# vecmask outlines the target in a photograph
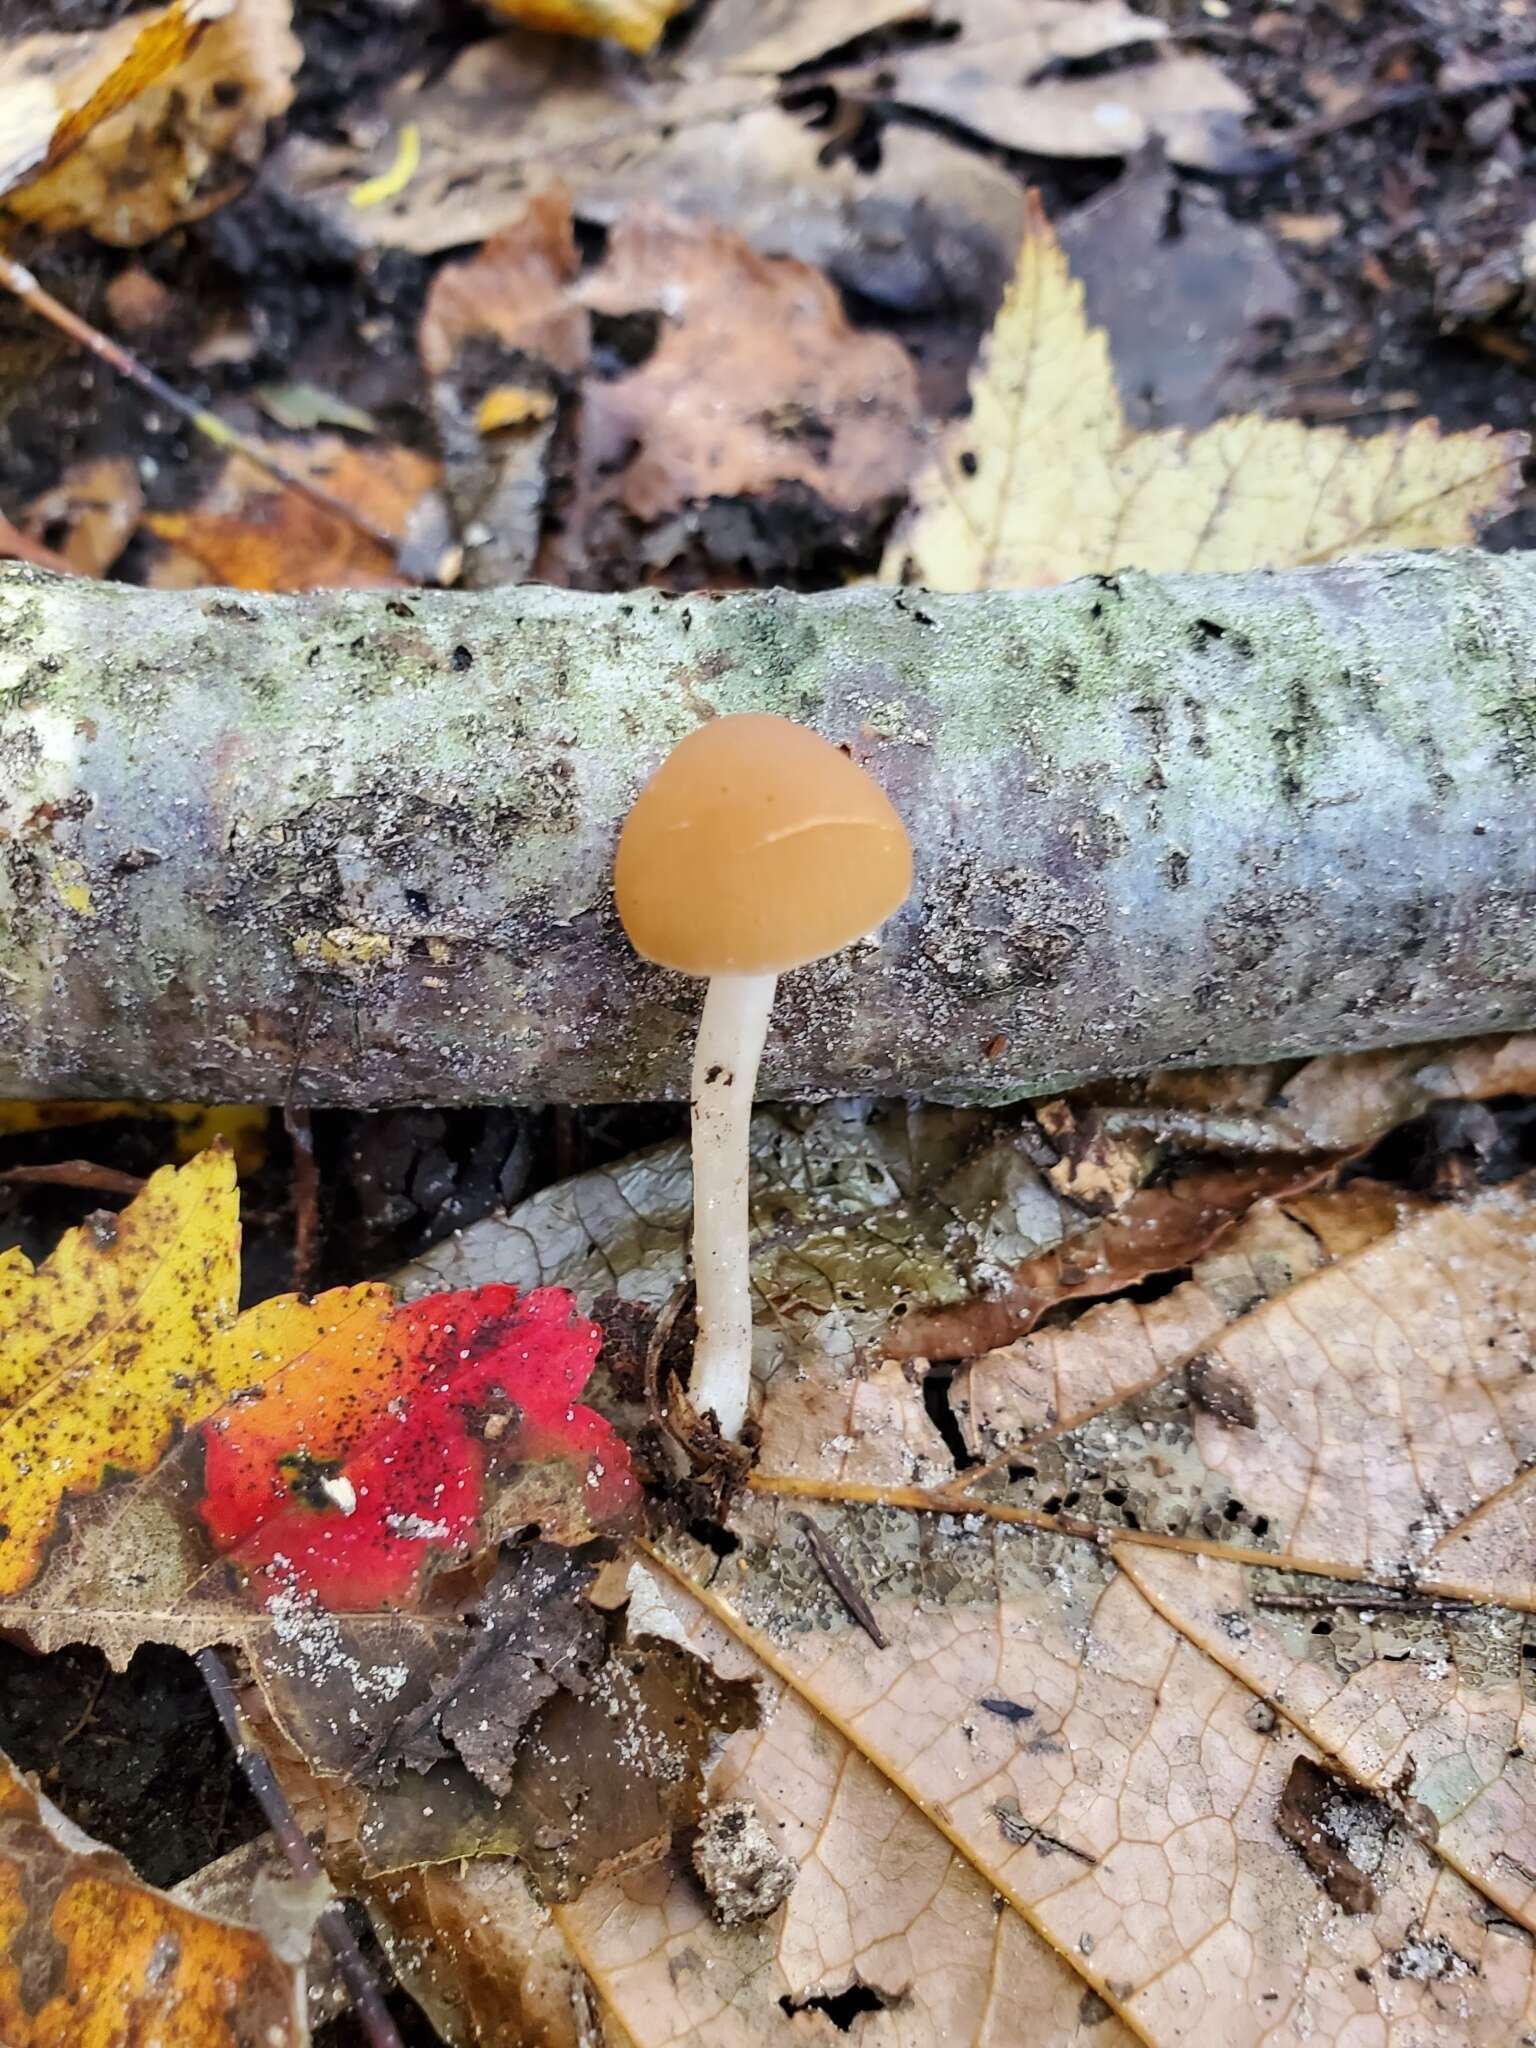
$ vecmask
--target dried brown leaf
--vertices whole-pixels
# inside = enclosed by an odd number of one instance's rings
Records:
[[[817,0],[813,7],[800,0],[714,0],[697,31],[689,39],[685,56],[689,69],[704,74],[719,70],[780,75],[874,31],[923,19],[932,12],[927,0]]]
[[[1131,155],[1156,136],[1174,163],[1219,167],[1241,153],[1241,123],[1251,104],[1245,92],[1208,57],[1192,52],[1167,55],[1155,49],[1169,34],[1164,23],[1114,0],[946,0],[944,14],[959,35],[878,58],[875,90],[879,97],[965,127],[1006,148],[1059,157]],[[1115,53],[1132,53],[1147,45],[1142,61],[1123,61],[1105,75],[1073,75],[1065,67]]]
[[[585,392],[580,450],[559,555],[563,566],[580,581],[636,525],[647,532],[642,557],[662,567],[681,551],[692,530],[668,527],[707,504],[793,494],[817,507],[834,529],[877,522],[899,497],[915,455],[918,406],[915,373],[906,352],[886,337],[855,331],[825,276],[788,258],[765,258],[728,230],[640,208],[625,216],[611,238],[606,261],[583,286],[582,300],[597,313],[649,317],[659,323],[656,345],[639,365],[621,377],[591,383]]]
[[[106,576],[138,526],[142,505],[142,492],[136,465],[125,457],[92,460],[72,465],[54,487],[34,500],[26,513],[26,531],[58,552],[73,574],[94,577]]]

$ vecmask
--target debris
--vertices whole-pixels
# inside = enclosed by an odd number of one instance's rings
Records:
[[[1276,1826],[1281,1836],[1296,1847],[1329,1896],[1345,1913],[1355,1916],[1373,1913],[1379,1901],[1372,1878],[1351,1857],[1362,1837],[1375,1846],[1376,1859],[1392,1821],[1389,1809],[1363,1796],[1349,1780],[1304,1756],[1295,1758],[1276,1813]]]
[[[750,1801],[737,1800],[707,1808],[699,1824],[692,1852],[693,1868],[710,1902],[711,1911],[722,1926],[731,1927],[764,1920],[777,1911],[790,1896],[800,1872],[796,1860],[775,1842]]]

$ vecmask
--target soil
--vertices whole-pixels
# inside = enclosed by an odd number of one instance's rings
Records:
[[[1176,173],[1175,191],[1267,228],[1302,293],[1297,317],[1262,340],[1248,365],[1263,410],[1365,427],[1432,413],[1448,426],[1529,427],[1536,357],[1536,290],[1521,271],[1520,229],[1536,210],[1536,0],[1143,0],[1188,45],[1212,56],[1254,96],[1260,153],[1227,173]],[[396,440],[431,443],[414,333],[435,261],[391,254],[356,264],[260,185],[207,221],[130,255],[77,238],[18,250],[50,291],[106,327],[105,287],[133,261],[169,287],[180,311],[139,353],[177,387],[259,433],[253,388],[279,376],[344,392]],[[261,1817],[229,1757],[194,1666],[170,1650],[143,1650],[122,1675],[81,1649],[42,1659],[0,1642],[0,1744],[82,1827],[126,1853],[153,1882],[170,1885],[262,1828]],[[679,1110],[316,1113],[313,1133],[320,1194],[310,1284],[359,1280],[544,1184],[676,1131]],[[137,461],[151,506],[185,506],[219,461],[179,422],[11,303],[0,304],[0,508],[15,517],[75,461],[126,451]],[[438,0],[301,0],[296,14],[308,56],[289,125],[326,136],[353,105],[415,64],[439,65],[486,26],[473,10]],[[245,1190],[247,1295],[253,1299],[294,1285],[293,1143],[273,1112],[266,1165]],[[0,1168],[77,1158],[141,1175],[171,1156],[163,1121],[130,1119],[0,1141]],[[919,321],[855,299],[852,317],[896,332],[925,362],[924,390],[956,406],[981,330],[974,313]],[[0,1184],[0,1243],[37,1255],[104,1199],[92,1191]],[[1405,1184],[1433,1185],[1471,1141],[1446,1115],[1396,1137],[1378,1165]],[[878,535],[862,560],[829,559],[814,520],[775,534],[780,579],[809,586],[876,566]],[[1059,218],[1113,186],[1122,164],[1017,161]],[[0,0],[0,27],[88,26],[121,12],[119,0]],[[211,308],[225,308],[251,337],[244,360],[195,369],[186,352]],[[1531,493],[1487,538],[1493,547],[1536,546],[1536,496]],[[1531,1110],[1498,1105],[1505,1146],[1526,1159],[1536,1147]],[[116,573],[142,575],[147,557],[135,543]],[[357,2037],[340,2027],[324,2037],[337,2048]],[[416,2019],[414,2042],[436,2038]]]

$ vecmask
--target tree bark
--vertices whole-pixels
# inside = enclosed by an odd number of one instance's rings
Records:
[[[865,760],[905,814],[918,856],[913,897],[878,940],[783,979],[761,1085],[763,1095],[878,1090],[993,1098],[1161,1064],[1247,1061],[1440,1037],[1536,1022],[1536,554],[1372,557],[1285,575],[1091,579],[1053,590],[946,597],[872,587],[828,595],[599,596],[526,586],[481,593],[334,592],[294,598],[94,585],[18,566],[0,574],[0,1093],[346,1103],[641,1099],[683,1091],[702,989],[635,958],[615,918],[608,879],[616,830],[640,781],[669,745],[711,712],[767,707],[812,723]]]

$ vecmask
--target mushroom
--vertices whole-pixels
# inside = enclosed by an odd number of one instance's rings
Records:
[[[713,1410],[720,1435],[733,1440],[745,1421],[750,1381],[752,1323],[748,1253],[748,1132],[757,1072],[779,974],[834,952],[871,932],[904,901],[911,884],[911,849],[903,824],[882,790],[850,756],[813,732],[773,714],[745,713],[714,717],[682,739],[642,789],[622,829],[616,856],[615,891],[620,918],[638,953],[686,975],[708,977],[691,1079],[694,1204],[693,1257],[699,1327],[689,1393],[698,1412]]]

